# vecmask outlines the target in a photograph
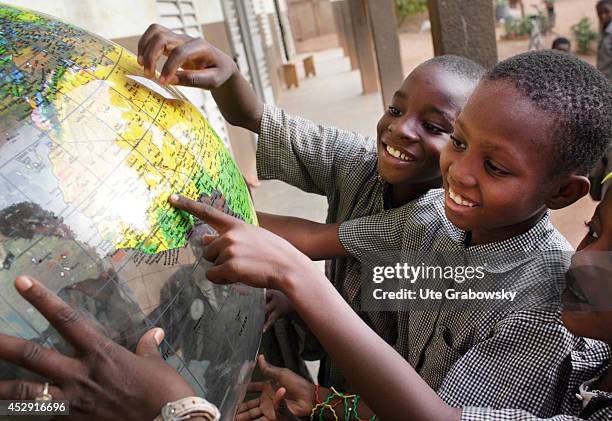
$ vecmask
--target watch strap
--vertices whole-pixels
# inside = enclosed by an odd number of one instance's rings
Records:
[[[189,397],[165,404],[162,408],[161,413],[154,421],[179,421],[186,420],[198,417],[202,418],[207,421],[218,421],[220,418],[220,413],[216,406],[203,398],[197,397]]]

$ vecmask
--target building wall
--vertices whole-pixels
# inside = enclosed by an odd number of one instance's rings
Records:
[[[335,33],[335,26],[332,6],[329,0],[288,0],[288,13],[294,38],[297,43],[305,40]]]
[[[15,6],[27,8],[54,16],[109,39],[139,35],[145,31],[149,24],[157,20],[157,11],[155,2],[151,0],[106,0],[102,1],[90,0],[5,0],[4,3]]]
[[[158,14],[158,6],[154,0],[53,0],[2,0],[5,4],[27,8],[51,15],[64,20],[109,39],[128,39],[140,36],[147,28],[151,24],[159,21]],[[194,4],[198,18],[198,23],[206,25],[225,21],[220,0],[194,0]]]

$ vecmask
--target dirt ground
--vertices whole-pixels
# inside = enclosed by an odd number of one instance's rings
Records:
[[[557,17],[555,29],[544,38],[544,46],[550,47],[554,38],[558,36],[563,36],[571,40],[573,50],[575,50],[575,41],[570,29],[571,25],[575,24],[584,16],[589,17],[593,23],[592,28],[597,32],[597,18],[595,10],[596,0],[557,0],[555,8]],[[408,73],[421,62],[433,56],[433,46],[430,32],[423,33],[399,33],[400,44],[404,74]],[[497,37],[498,57],[502,60],[516,54],[527,51],[529,40],[500,40],[504,33],[503,24],[497,24],[496,31]],[[538,4],[540,9],[544,10],[543,2],[524,0],[525,8],[527,14],[535,11],[531,4]],[[580,57],[595,65],[595,55],[594,50],[592,54]],[[596,49],[595,42],[591,48]]]

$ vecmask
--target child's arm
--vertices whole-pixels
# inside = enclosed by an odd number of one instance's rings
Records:
[[[206,274],[212,282],[224,283],[241,281],[255,287],[279,289],[290,299],[298,313],[345,375],[354,389],[359,392],[372,410],[384,420],[388,421],[409,419],[451,421],[460,419],[461,410],[447,406],[409,364],[389,345],[367,326],[345,301],[322,273],[313,267],[309,259],[283,239],[265,230],[245,223],[201,203],[173,195],[170,202],[178,208],[191,213],[216,229],[219,235],[206,237],[204,257],[216,263]]]
[[[245,282],[254,287],[280,289],[292,302],[295,309],[316,336],[352,386],[375,413],[386,421],[413,419],[439,421],[453,421],[470,416],[474,419],[491,419],[498,415],[509,415],[518,420],[537,420],[538,418],[518,409],[494,410],[489,408],[451,407],[423,380],[408,362],[364,323],[321,272],[312,267],[310,260],[280,237],[189,199],[171,197],[173,205],[202,219],[218,231],[220,236],[203,239],[207,245],[203,256],[216,264],[206,273],[209,279],[216,283]],[[439,392],[446,400],[464,402],[499,402],[496,406],[516,408],[515,394],[506,394],[507,390],[529,390],[538,400],[524,403],[538,411],[537,403],[554,401],[558,392],[556,372],[562,359],[557,358],[566,352],[573,338],[555,318],[557,313],[525,311],[506,318],[492,337],[479,343],[458,361],[447,375]],[[554,347],[553,352],[543,352],[542,338],[547,338]],[[516,359],[527,352],[538,358]],[[478,418],[479,413],[491,416]],[[543,364],[535,363],[543,359],[547,361]],[[534,381],[534,376],[542,381]]]
[[[303,253],[313,260],[322,260],[337,257],[346,257],[350,256],[340,242],[338,235],[339,224],[326,224],[295,217],[276,215],[259,212],[257,214],[260,226],[270,231],[286,240]]]
[[[159,83],[173,84],[210,90],[223,116],[230,124],[243,127],[255,133],[259,133],[263,111],[263,103],[257,96],[250,85],[241,74],[232,58],[201,38],[193,38],[186,35],[177,34],[158,24],[153,24],[147,29],[138,41],[138,62],[144,66],[144,72],[147,77],[154,78],[156,65],[162,54],[168,56],[161,72]]]

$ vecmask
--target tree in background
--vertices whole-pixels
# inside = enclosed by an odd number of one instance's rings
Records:
[[[428,11],[427,10],[427,0],[395,0],[395,4],[400,26],[405,21],[406,17]]]

